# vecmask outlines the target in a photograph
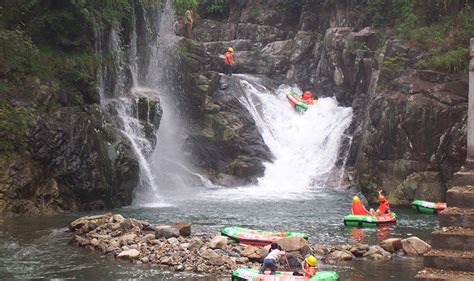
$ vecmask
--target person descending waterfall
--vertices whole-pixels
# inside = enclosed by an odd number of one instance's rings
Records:
[[[273,242],[270,247],[269,254],[264,258],[263,263],[259,271],[260,274],[263,274],[266,269],[270,268],[272,276],[273,274],[274,276],[276,269],[276,263],[282,256],[286,255],[286,254],[279,245],[275,242]]]
[[[382,190],[380,190],[378,191],[379,195],[378,196],[379,206],[376,212],[375,211],[375,215],[380,215],[389,214],[391,213],[390,208],[389,202],[386,198],[386,197],[382,195]]]
[[[303,101],[308,104],[315,104],[315,100],[316,101],[318,100],[316,96],[313,96],[312,92],[308,90],[306,91],[305,91],[301,97],[302,101]]]
[[[354,196],[352,200],[352,204],[351,208],[352,212],[352,215],[361,215],[363,216],[370,215],[370,213],[365,207],[358,196]]]
[[[312,95],[311,91],[305,91],[302,96],[302,100],[305,101],[311,100],[312,99]]]
[[[224,74],[228,75],[232,75],[232,66],[234,63],[233,53],[234,51],[232,47],[229,47],[225,53],[224,56]]]

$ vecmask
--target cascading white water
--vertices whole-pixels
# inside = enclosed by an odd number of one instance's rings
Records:
[[[316,105],[311,107],[303,114],[297,113],[290,105],[286,99],[286,94],[291,89],[300,93],[300,89],[283,85],[273,92],[260,84],[257,78],[246,75],[238,75],[245,94],[240,100],[253,116],[265,142],[274,156],[274,162],[266,163],[265,175],[259,179],[257,185],[243,188],[231,189],[222,189],[212,192],[211,196],[230,198],[241,200],[257,198],[270,199],[292,199],[299,200],[309,196],[313,192],[326,185],[328,178],[334,178],[333,173],[341,171],[343,167],[337,168],[336,164],[345,131],[351,122],[352,114],[352,109],[338,106],[337,101],[333,98],[320,98]]]
[[[99,72],[99,83],[101,99],[101,106],[112,115],[117,126],[128,139],[137,157],[139,164],[139,182],[134,192],[133,205],[140,206],[151,204],[155,206],[163,205],[159,194],[156,173],[150,163],[150,158],[154,149],[153,141],[146,134],[143,122],[138,117],[138,102],[141,97],[153,99],[157,99],[165,90],[167,85],[162,85],[168,57],[167,53],[173,48],[177,40],[172,31],[173,15],[171,7],[171,1],[161,1],[164,6],[159,9],[151,7],[146,8],[141,5],[132,5],[130,25],[131,23],[129,41],[124,41],[127,36],[121,36],[123,31],[119,23],[115,24],[106,40],[106,46],[102,45],[102,32],[100,28],[96,28],[96,49],[99,54],[106,52],[112,56],[111,65],[105,64]],[[160,103],[163,108],[168,107],[163,98]]]

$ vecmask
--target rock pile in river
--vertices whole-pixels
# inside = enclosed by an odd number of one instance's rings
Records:
[[[162,267],[172,271],[185,271],[206,274],[227,274],[239,267],[246,267],[259,268],[261,262],[268,252],[269,245],[264,247],[239,244],[225,236],[205,234],[191,234],[191,224],[184,222],[178,222],[174,225],[152,224],[148,222],[131,218],[124,218],[121,214],[108,214],[82,217],[70,223],[69,228],[76,234],[71,242],[76,245],[93,250],[97,250],[120,259],[126,259],[138,264],[148,264]],[[429,245],[417,238],[399,239],[386,240],[379,245],[357,244],[349,244],[334,246],[311,245],[301,237],[285,237],[276,241],[288,254],[288,263],[292,271],[298,270],[304,257],[311,254],[316,256],[324,262],[331,263],[356,259],[372,260],[390,259],[395,255],[411,254],[408,251],[404,251],[405,247],[415,248],[415,242],[421,245],[415,249],[429,248]],[[279,264],[287,266],[286,261]]]

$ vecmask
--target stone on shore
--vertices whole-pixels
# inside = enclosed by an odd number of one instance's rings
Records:
[[[209,247],[212,249],[225,249],[227,248],[228,238],[224,236],[215,236],[209,243]]]
[[[135,249],[131,249],[129,250],[123,251],[117,255],[118,258],[122,258],[137,259],[139,257],[140,253],[141,252]]]
[[[414,236],[404,239],[402,239],[401,242],[403,249],[407,255],[412,256],[420,256],[424,254],[430,250],[431,246],[430,245],[419,238]]]
[[[176,238],[179,237],[179,230],[174,227],[165,225],[161,226],[157,226],[155,229],[155,235],[157,239],[162,238],[166,238],[166,239],[174,237]]]
[[[181,221],[177,221],[174,227],[177,229],[178,229],[180,235],[183,236],[190,236],[191,234],[191,226],[193,226],[189,223],[188,223]]]
[[[302,237],[285,237],[276,241],[276,242],[284,251],[289,252],[295,251],[299,251],[304,247],[308,245],[308,241],[306,240]]]

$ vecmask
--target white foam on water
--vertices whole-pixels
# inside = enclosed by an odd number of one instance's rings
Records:
[[[299,200],[311,197],[315,193],[320,193],[332,173],[342,170],[344,167],[335,167],[345,131],[350,124],[352,116],[352,109],[339,106],[335,98],[320,98],[316,105],[312,106],[303,114],[296,112],[287,101],[286,94],[291,90],[301,93],[299,88],[282,85],[274,92],[258,83],[258,79],[247,75],[241,75],[241,84],[244,89],[245,95],[241,101],[252,115],[265,142],[274,156],[274,161],[265,163],[265,175],[259,179],[257,184],[252,186],[236,188],[217,188],[205,194],[206,197],[234,200],[253,200],[257,199],[274,200],[286,199],[291,200]]]

